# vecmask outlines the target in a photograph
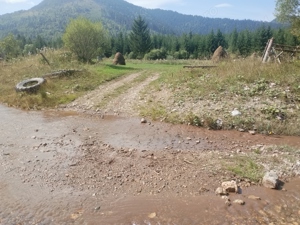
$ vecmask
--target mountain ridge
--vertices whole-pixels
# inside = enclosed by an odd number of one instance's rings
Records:
[[[148,9],[134,5],[123,0],[45,0],[28,10],[23,10],[8,14],[0,15],[0,39],[10,33],[17,35],[23,35],[27,37],[35,37],[40,35],[48,39],[55,38],[61,36],[64,31],[66,26],[70,20],[79,16],[86,17],[94,21],[101,21],[106,28],[112,33],[116,33],[120,31],[130,31],[133,20],[140,14],[146,20],[151,31],[156,33],[167,34],[174,34],[178,35],[190,32],[200,34],[207,34],[213,30],[219,29],[224,33],[229,33],[236,29],[239,31],[247,29],[254,30],[264,25],[274,28],[282,26],[281,24],[274,22],[265,22],[249,20],[237,20],[225,18],[211,18],[199,16],[181,14],[175,11],[158,9]]]

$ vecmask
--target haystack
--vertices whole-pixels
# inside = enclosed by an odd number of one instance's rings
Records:
[[[126,65],[125,59],[123,55],[119,52],[118,51],[115,55],[113,62],[114,65]]]
[[[212,57],[212,61],[216,63],[217,62],[219,62],[221,58],[225,58],[226,56],[227,55],[222,46],[219,46],[215,51]]]

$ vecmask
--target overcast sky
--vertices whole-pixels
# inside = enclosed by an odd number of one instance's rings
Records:
[[[250,19],[255,20],[270,21],[274,19],[274,12],[276,0],[253,0],[249,1],[239,0],[193,0],[126,0],[126,1],[136,5],[141,6],[147,8],[159,8],[163,9],[176,11],[180,13],[192,15],[199,15],[207,17],[220,18],[243,19]],[[0,15],[20,10],[24,10],[29,9],[35,5],[36,5],[43,0],[0,0]]]

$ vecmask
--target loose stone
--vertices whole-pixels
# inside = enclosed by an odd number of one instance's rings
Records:
[[[233,203],[243,205],[246,203],[242,200],[238,199],[236,201],[235,199]]]
[[[233,180],[231,181],[223,182],[222,184],[222,188],[227,192],[233,192],[238,193],[238,186],[235,180],[234,182]]]
[[[272,189],[276,189],[278,185],[278,176],[275,171],[269,171],[271,172],[267,172],[263,178],[262,184],[264,185],[262,186]]]

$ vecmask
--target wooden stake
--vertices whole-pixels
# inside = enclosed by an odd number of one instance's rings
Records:
[[[267,46],[267,47],[264,54],[262,62],[265,63],[267,62],[269,55],[270,50],[272,47],[274,38],[271,38],[268,43]]]
[[[40,53],[45,61],[46,61],[49,66],[50,66],[50,64],[46,57],[45,57],[43,53],[40,52]]]

